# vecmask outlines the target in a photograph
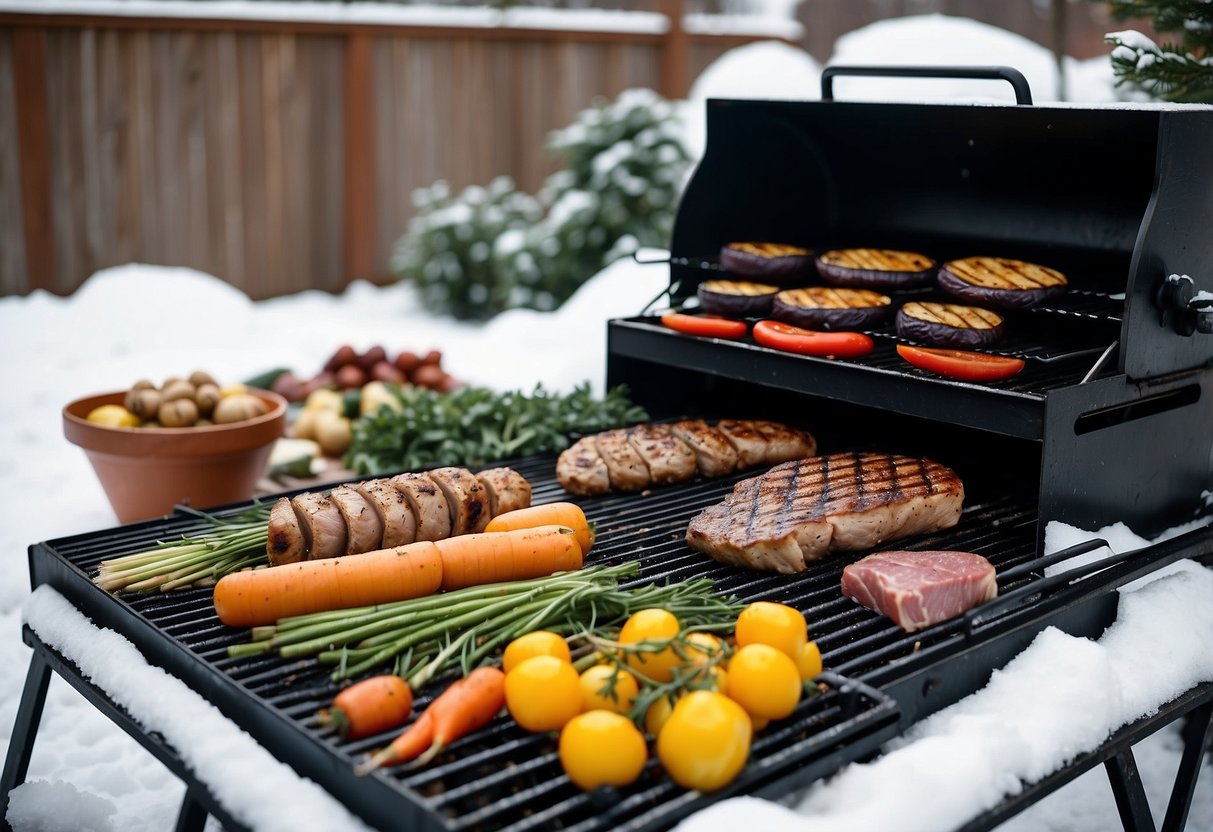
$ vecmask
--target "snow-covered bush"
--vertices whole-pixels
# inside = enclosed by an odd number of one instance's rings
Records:
[[[565,129],[552,132],[547,147],[564,162],[564,168],[548,177],[537,200],[514,190],[510,179],[498,179],[486,190],[471,188],[453,199],[442,182],[414,196],[419,213],[398,245],[392,267],[399,277],[417,282],[427,308],[462,318],[487,318],[507,308],[555,309],[607,264],[643,246],[667,246],[688,159],[675,107],[648,89],[624,91],[614,103],[596,102]]]
[[[486,188],[472,185],[453,197],[446,182],[441,180],[429,188],[416,190],[412,196],[417,212],[393,253],[392,268],[397,277],[416,284],[426,308],[462,319],[486,319],[506,308],[519,305],[511,301],[512,279],[499,273],[500,259],[494,256],[494,245],[501,235],[529,227],[541,217],[542,211],[534,197],[518,191],[510,177],[497,177]]]

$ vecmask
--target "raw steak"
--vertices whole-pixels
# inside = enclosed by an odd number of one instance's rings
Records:
[[[843,594],[891,619],[907,632],[912,632],[954,617],[979,604],[997,597],[995,568],[983,557],[973,553],[954,551],[885,551],[870,555],[844,568],[841,584]]]

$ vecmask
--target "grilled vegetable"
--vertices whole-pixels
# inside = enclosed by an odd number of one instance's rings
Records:
[[[781,280],[810,275],[813,268],[812,253],[807,249],[789,244],[765,242],[733,242],[724,246],[720,253],[720,264],[726,271],[746,276]]]
[[[891,299],[887,296],[870,290],[827,287],[811,287],[781,291],[776,295],[772,304],[771,317],[783,322],[808,329],[847,330],[871,328],[890,316],[892,310]]]
[[[584,559],[576,532],[563,526],[548,525],[502,532],[485,532],[461,535],[436,542],[442,563],[442,589],[448,591],[486,583],[528,579],[581,568]]]
[[[412,692],[406,681],[398,676],[389,674],[368,678],[343,690],[335,697],[331,707],[320,711],[315,715],[320,726],[333,728],[341,737],[351,740],[357,739],[399,727],[405,723],[412,709],[413,699]]]
[[[982,308],[961,305],[930,302],[911,302],[904,305],[896,314],[896,328],[899,335],[905,338],[939,346],[964,348],[986,346],[997,342],[1003,336],[1003,318],[996,313]]]
[[[972,257],[946,262],[939,271],[937,280],[939,287],[947,293],[963,300],[1004,309],[1020,309],[1032,307],[1065,290],[1067,283],[1065,276],[1057,270],[1018,260],[987,257]]]
[[[806,355],[831,358],[852,358],[864,356],[873,351],[874,343],[870,337],[856,332],[816,332],[776,321],[764,320],[755,324],[753,330],[754,341],[771,348]]]
[[[828,282],[843,286],[890,290],[912,288],[928,284],[934,275],[937,263],[927,256],[913,252],[883,249],[853,248],[828,251],[817,258],[816,264],[819,274]]]
[[[1022,359],[965,351],[897,345],[898,354],[915,367],[950,378],[967,381],[992,381],[1012,377],[1022,370],[1025,363]]]
[[[573,530],[583,555],[588,554],[594,540],[594,531],[580,507],[570,502],[562,501],[528,507],[504,513],[493,517],[484,529],[485,532],[501,532],[547,525],[559,525]]]
[[[736,339],[744,336],[749,328],[745,322],[712,315],[695,315],[679,313],[668,313],[661,316],[662,322],[666,327],[686,334],[727,339]]]
[[[422,716],[388,747],[378,752],[355,769],[355,774],[364,775],[383,766],[407,761],[416,758],[419,765],[424,765],[452,742],[488,724],[505,704],[504,674],[496,668],[482,666],[454,683],[430,704]]]
[[[746,281],[724,280],[706,280],[697,287],[697,295],[705,312],[724,316],[745,317],[762,316],[770,311],[772,300],[780,289],[773,285]]]

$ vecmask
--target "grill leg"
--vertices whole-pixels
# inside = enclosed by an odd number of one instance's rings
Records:
[[[1163,832],[1180,832],[1185,827],[1206,746],[1213,737],[1213,701],[1191,712],[1182,732],[1184,748],[1162,828]]]
[[[1131,747],[1105,761],[1105,766],[1124,830],[1128,832],[1154,832],[1155,827],[1143,786]]]
[[[36,735],[40,722],[50,678],[50,668],[39,651],[35,649],[32,653],[29,667],[0,783],[0,831],[11,832],[11,828],[6,820],[10,792],[25,781]]]
[[[208,815],[207,811],[197,799],[192,788],[187,787],[176,823],[175,832],[202,832],[205,826]]]

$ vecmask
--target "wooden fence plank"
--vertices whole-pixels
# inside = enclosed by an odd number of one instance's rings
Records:
[[[52,289],[56,283],[55,235],[52,199],[52,181],[46,65],[46,36],[44,30],[22,27],[13,30],[11,47],[13,87],[15,91],[15,113],[20,161],[25,257],[29,289]]]
[[[17,130],[16,94],[14,84],[12,32],[0,30],[0,125],[13,125],[14,129],[0,129],[0,295],[23,294],[29,290],[23,213],[20,151]]]
[[[374,256],[376,243],[375,210],[374,82],[373,41],[367,34],[354,34],[347,39],[344,69],[344,171],[345,175],[344,206],[345,281],[376,278]]]

